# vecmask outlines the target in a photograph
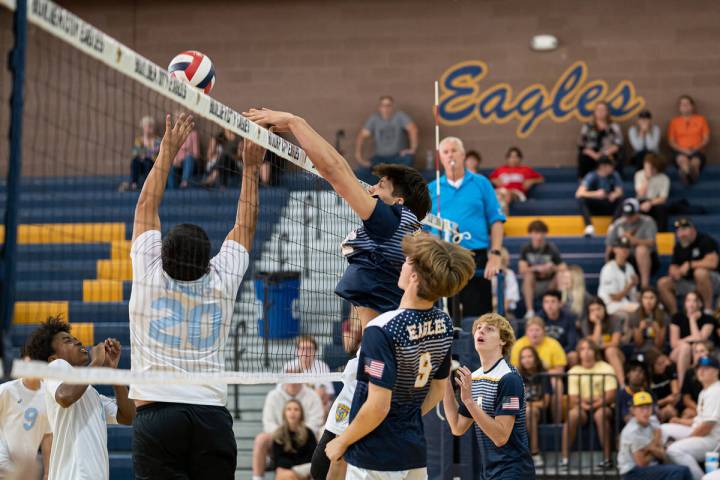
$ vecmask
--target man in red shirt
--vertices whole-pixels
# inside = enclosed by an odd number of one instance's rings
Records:
[[[490,174],[489,178],[495,187],[498,200],[502,206],[506,215],[508,215],[510,204],[514,201],[524,201],[527,199],[526,195],[533,186],[544,182],[543,176],[529,166],[521,165],[523,157],[522,151],[516,147],[511,147],[506,154],[506,165],[497,168]]]

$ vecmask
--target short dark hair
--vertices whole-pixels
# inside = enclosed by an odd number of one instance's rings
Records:
[[[181,281],[192,281],[198,279],[207,273],[210,259],[210,241],[205,231],[199,226],[192,224],[179,224],[172,228],[163,239],[161,253],[163,270],[173,279]]]
[[[49,357],[55,354],[52,344],[53,339],[58,333],[65,332],[69,334],[71,329],[70,324],[63,320],[61,314],[53,317],[51,316],[34,331],[32,333],[26,342],[23,352],[23,356],[28,356],[31,360],[48,361]]]
[[[547,296],[549,296],[554,297],[558,299],[558,301],[562,301],[562,295],[560,291],[556,289],[552,289],[545,291],[543,295],[542,296],[543,298]]]
[[[533,221],[528,225],[528,230],[527,228],[528,233],[537,232],[544,233],[548,233],[549,229],[547,225],[544,221],[538,219]]]
[[[475,150],[468,150],[466,153],[466,158],[470,156],[473,156],[477,158],[478,159],[478,163],[482,162],[482,157],[479,151]]]
[[[521,159],[523,158],[523,154],[521,150],[517,147],[512,146],[514,147],[510,147],[506,153],[506,157],[504,158],[509,158],[512,153],[514,153]]]
[[[689,101],[694,108],[696,105],[694,98],[688,94],[681,94],[678,99],[678,104],[681,100],[685,99]]]
[[[421,174],[415,169],[409,166],[394,164],[380,164],[374,168],[372,173],[376,176],[380,178],[386,177],[393,183],[393,196],[403,198],[405,206],[413,212],[418,220],[422,220],[430,210],[432,205],[427,185]]]
[[[390,95],[382,95],[379,97],[379,101],[381,102],[384,100],[388,100],[394,103],[394,98]]]

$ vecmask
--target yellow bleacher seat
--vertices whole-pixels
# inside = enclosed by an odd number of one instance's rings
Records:
[[[124,223],[78,223],[76,224],[42,224],[20,225],[18,229],[18,243],[23,244],[64,243],[101,243],[125,240],[126,227]],[[0,226],[0,242],[4,241],[4,227]]]
[[[80,322],[78,323],[71,323],[71,334],[80,340],[82,344],[87,346],[91,346],[95,345],[94,332],[94,324],[87,322]]]
[[[131,246],[131,242],[126,240],[120,240],[111,242],[111,259],[116,260],[125,260],[129,259]]]
[[[548,226],[550,236],[582,236],[585,228],[581,215],[557,215],[555,216],[513,216],[509,217],[504,226],[505,236],[511,237],[522,236],[528,236],[527,227],[532,221],[540,219],[544,221]],[[612,221],[611,217],[600,216],[591,218],[597,235],[605,235],[609,226]]]
[[[662,233],[658,233],[656,236],[657,248],[659,255],[671,255],[674,247],[675,241],[675,235],[670,232],[666,232]]]
[[[98,260],[97,265],[97,279],[102,280],[132,280],[132,264],[130,259],[120,260],[111,259],[111,260],[104,259],[102,260]]]
[[[45,321],[48,317],[60,315],[64,320],[69,321],[69,302],[65,301],[55,301],[51,302],[35,301],[27,302],[15,302],[13,324],[36,324]]]
[[[118,280],[112,280],[105,279],[101,280],[83,280],[83,302],[121,302],[123,299],[123,282]]]

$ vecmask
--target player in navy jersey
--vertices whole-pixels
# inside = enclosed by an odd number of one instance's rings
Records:
[[[524,387],[522,378],[506,359],[515,341],[515,336],[509,321],[494,312],[482,316],[475,321],[472,328],[476,350],[480,356],[481,367],[472,373],[465,367],[458,368],[456,380],[460,388],[461,406],[457,401],[451,383],[447,383],[443,404],[447,420],[453,434],[460,437],[475,423],[475,429],[481,452],[481,479],[521,479],[526,480],[535,478],[534,466],[529,448],[525,416],[526,409]]]
[[[453,326],[449,316],[433,306],[437,298],[451,296],[462,288],[475,272],[475,265],[471,252],[459,246],[442,241],[435,237],[421,233],[404,238],[402,245],[406,258],[397,284],[404,291],[399,309],[382,314],[369,323],[363,335],[357,370],[357,384],[350,413],[350,423],[346,430],[326,446],[327,457],[334,461],[344,456],[348,464],[347,479],[375,478],[412,479],[426,478],[426,446],[421,416],[434,408],[442,398],[449,373]]]

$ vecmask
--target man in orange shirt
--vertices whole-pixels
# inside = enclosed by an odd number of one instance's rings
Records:
[[[709,142],[710,134],[709,126],[705,117],[695,113],[695,102],[690,96],[684,95],[679,98],[678,106],[680,115],[673,118],[670,123],[668,130],[668,143],[674,151],[676,164],[678,168],[681,180],[686,184],[694,183],[698,178],[701,170],[705,163],[705,157],[703,151]]]

